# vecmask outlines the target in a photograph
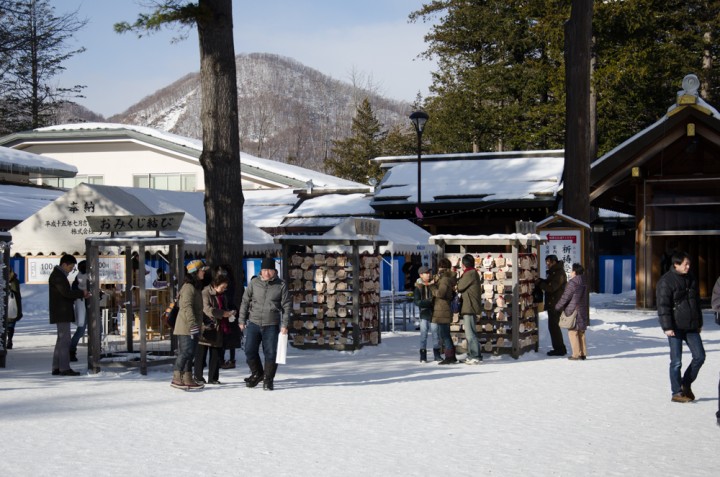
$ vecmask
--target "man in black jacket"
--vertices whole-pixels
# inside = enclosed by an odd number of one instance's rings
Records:
[[[680,251],[672,253],[672,268],[661,277],[657,284],[656,293],[657,307],[660,325],[669,341],[671,362],[669,370],[673,402],[689,402],[695,399],[691,386],[705,360],[705,353],[700,334],[703,324],[703,319],[699,299],[697,282],[689,271],[690,267],[689,254]],[[682,357],[682,345],[683,341],[687,343],[692,355],[692,360],[681,379]]]

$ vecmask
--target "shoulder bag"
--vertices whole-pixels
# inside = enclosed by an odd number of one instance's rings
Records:
[[[559,327],[567,329],[571,329],[575,328],[576,324],[576,319],[578,310],[577,307],[571,315],[567,315],[563,309],[559,319]]]

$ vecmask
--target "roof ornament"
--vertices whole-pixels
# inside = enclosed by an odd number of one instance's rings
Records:
[[[312,195],[314,184],[312,180],[312,178],[305,183],[306,184],[307,192],[308,195]]]
[[[676,102],[677,106],[697,104],[698,96],[698,91],[700,84],[698,77],[694,74],[687,74],[682,82],[683,90],[678,91]]]

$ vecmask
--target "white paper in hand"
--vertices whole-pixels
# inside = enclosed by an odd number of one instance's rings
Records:
[[[277,351],[276,356],[276,364],[286,364],[287,351],[288,341],[288,334],[284,334],[280,333],[278,339]]]

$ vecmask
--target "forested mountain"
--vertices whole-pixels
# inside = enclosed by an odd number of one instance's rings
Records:
[[[412,105],[385,98],[373,91],[373,86],[360,84],[362,79],[352,78],[350,82],[339,81],[288,58],[270,54],[255,53],[236,56],[241,150],[260,157],[291,163],[314,170],[324,171],[324,159],[332,154],[333,141],[345,138],[351,134],[351,124],[359,104],[367,97],[378,120],[387,128],[400,124],[410,128],[408,116]],[[191,73],[147,97],[120,114],[110,117],[107,121],[152,127],[188,137],[201,139],[199,73]]]

